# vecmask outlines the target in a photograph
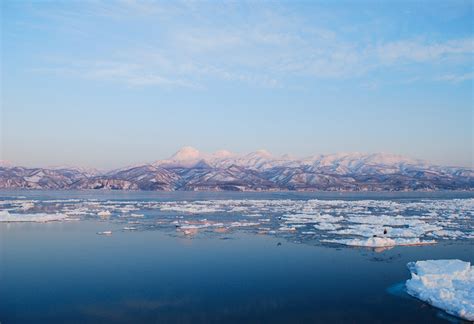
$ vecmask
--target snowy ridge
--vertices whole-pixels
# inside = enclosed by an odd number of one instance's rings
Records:
[[[0,164],[0,188],[53,189],[103,189],[126,190],[163,190],[167,191],[180,190],[194,191],[205,190],[215,191],[224,190],[242,191],[287,190],[310,191],[318,190],[327,191],[398,191],[421,190],[474,190],[474,170],[470,168],[439,166],[393,154],[381,153],[372,154],[354,153],[343,153],[313,156],[300,159],[287,155],[276,157],[267,151],[263,150],[241,155],[222,150],[211,154],[203,153],[192,147],[184,147],[169,158],[148,164],[140,164],[106,172],[77,168],[32,168],[16,167],[6,164]]]

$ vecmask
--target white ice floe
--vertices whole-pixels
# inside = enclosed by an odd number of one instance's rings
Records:
[[[35,207],[35,204],[34,203],[30,201],[27,201],[21,204],[21,210],[26,211],[31,209]]]
[[[283,226],[281,227],[277,230],[284,232],[289,232],[296,231],[296,227],[290,226],[292,227],[287,226]]]
[[[212,224],[200,224],[198,225],[183,225],[179,227],[182,230],[196,229],[200,229],[207,228],[213,226]]]
[[[68,216],[63,214],[56,213],[56,214],[37,213],[35,214],[11,214],[7,211],[0,211],[0,222],[34,222],[43,223],[47,222],[56,221],[66,220]]]
[[[112,231],[103,231],[101,232],[97,232],[98,235],[103,235],[108,236],[112,235]]]
[[[332,223],[321,223],[313,225],[314,227],[314,228],[325,231],[332,230],[336,230],[342,227],[343,226],[338,224]]]
[[[401,246],[420,245],[433,244],[437,242],[433,240],[423,240],[423,241],[418,238],[394,238],[394,239],[387,237],[371,237],[373,238],[361,239],[344,239],[322,240],[321,242],[341,244],[350,246],[369,247],[384,247]]]
[[[345,235],[354,235],[366,237],[372,237],[375,235],[384,235],[385,237],[396,238],[403,238],[420,237],[430,232],[434,231],[438,231],[443,228],[438,226],[423,223],[416,226],[404,227],[396,227],[382,226],[378,224],[348,224],[345,228],[331,231],[330,234]],[[436,237],[442,237],[440,235]]]
[[[282,217],[285,221],[285,223],[298,224],[319,223],[319,222],[330,223],[336,223],[341,221],[345,218],[341,216],[334,216],[326,214],[321,215],[319,214],[288,214],[290,215],[285,215]]]
[[[127,213],[133,211],[138,210],[140,209],[133,205],[127,205],[123,206],[114,206],[115,209],[118,210],[123,213]]]
[[[468,234],[466,234],[458,230],[449,230],[442,229],[438,230],[428,234],[430,236],[439,237],[450,238],[454,239],[461,238],[465,237],[468,238]]]
[[[212,201],[198,201],[193,203],[183,202],[173,202],[163,203],[158,207],[162,211],[168,211],[181,212],[193,214],[200,213],[209,213],[222,212],[226,210],[218,207],[220,206],[213,204],[212,205]]]
[[[415,226],[424,223],[423,221],[418,219],[418,217],[404,217],[399,215],[395,216],[381,215],[377,216],[371,215],[369,216],[353,216],[348,218],[348,221],[355,223],[366,224],[392,225],[396,226],[407,225]]]
[[[256,226],[260,225],[260,223],[254,222],[232,222],[231,224],[230,222],[230,227],[243,227]]]
[[[474,321],[474,267],[468,262],[454,259],[452,260],[432,260],[412,262],[407,265],[411,273],[412,278],[406,281],[407,292],[411,295],[417,298],[445,311],[450,314],[470,321]]]

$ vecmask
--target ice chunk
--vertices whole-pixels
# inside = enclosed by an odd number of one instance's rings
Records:
[[[108,236],[112,235],[112,231],[103,231],[101,232],[97,232],[98,235],[104,235]]]
[[[355,216],[349,217],[349,221],[354,223],[367,224],[391,225],[399,226],[404,225],[419,225],[425,223],[415,217],[404,217],[399,215],[395,216],[379,215],[381,216]]]
[[[383,226],[376,224],[360,224],[348,225],[347,228],[342,229],[329,232],[332,234],[343,235],[355,235],[367,237],[372,237],[375,235],[384,235],[392,238],[397,237],[419,237],[431,231],[437,230],[441,230],[441,227],[423,223],[413,227],[393,227]]]
[[[466,236],[464,234],[464,233],[458,230],[438,230],[431,233],[430,234],[431,236],[449,238],[455,239]]]
[[[254,222],[232,222],[231,224],[230,222],[230,227],[245,227],[256,226],[260,225],[260,223]]]
[[[101,211],[97,213],[98,216],[103,217],[107,217],[111,216],[111,212],[107,210],[103,211]]]
[[[0,222],[37,222],[41,223],[55,221],[59,221],[67,219],[67,215],[57,213],[57,214],[38,213],[34,214],[11,214],[7,211],[0,211]]]
[[[345,218],[341,216],[333,216],[325,214],[322,215],[318,214],[310,215],[312,214],[290,214],[286,215],[282,215],[284,216],[282,217],[285,221],[285,223],[299,224],[316,223],[322,222],[327,223],[336,223],[341,221]]]
[[[206,228],[211,226],[211,224],[201,224],[199,225],[183,225],[179,227],[180,229],[185,230],[197,229]]]
[[[407,292],[411,295],[434,306],[443,310],[452,315],[466,319],[470,321],[474,321],[474,267],[468,262],[454,259],[452,260],[432,260],[411,262],[407,265],[411,273],[412,278],[406,281]]]
[[[316,229],[327,231],[328,230],[336,230],[342,227],[341,225],[332,223],[321,223],[313,225]]]
[[[401,246],[418,245],[433,244],[437,242],[433,240],[428,240],[422,241],[418,238],[412,238],[408,239],[402,238],[396,238],[394,239],[386,237],[374,237],[366,239],[344,239],[324,240],[321,242],[342,244],[351,246],[368,247],[382,247]]]
[[[22,203],[21,206],[21,210],[26,211],[31,209],[35,207],[35,204],[33,202],[29,201]]]
[[[290,231],[288,232],[295,231],[296,231],[296,228],[295,227],[283,226],[279,228],[279,231],[284,231],[282,232]]]
[[[186,229],[182,230],[183,233],[188,236],[192,236],[197,234],[199,229],[197,228],[188,228],[190,229]]]

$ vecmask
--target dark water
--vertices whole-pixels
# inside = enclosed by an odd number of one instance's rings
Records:
[[[297,192],[293,191],[281,192],[196,192],[189,191],[173,192],[131,191],[112,191],[80,190],[76,191],[70,190],[53,191],[37,190],[0,190],[0,199],[14,197],[23,196],[33,199],[58,199],[81,198],[90,198],[126,200],[131,199],[168,201],[183,200],[220,199],[347,199],[349,200],[360,199],[435,199],[474,198],[474,192],[465,191],[407,192]]]
[[[28,223],[0,223],[0,323],[102,323],[106,322],[129,323],[206,323],[210,322],[229,323],[237,322],[254,323],[445,323],[457,320],[417,300],[407,296],[396,285],[409,278],[406,262],[427,259],[457,258],[474,263],[474,245],[472,240],[442,242],[436,245],[413,247],[398,247],[380,252],[371,249],[300,244],[284,238],[238,231],[230,234],[186,237],[165,231],[155,230],[128,232],[120,231],[121,225],[105,221],[83,220],[74,222]],[[246,194],[237,198],[236,194],[174,193],[105,193],[103,199],[148,199],[155,200],[241,198],[260,199],[262,194]],[[31,198],[52,198],[97,197],[98,193],[36,192],[2,192],[0,198],[19,194]],[[264,199],[299,198],[314,198],[317,194],[263,193]],[[377,194],[377,199],[414,199],[411,195]],[[109,237],[96,235],[96,231],[111,230],[115,233]],[[369,196],[343,196],[336,194],[338,198],[359,199]],[[436,198],[451,198],[452,193],[438,193]]]

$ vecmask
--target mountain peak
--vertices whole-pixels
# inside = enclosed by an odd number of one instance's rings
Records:
[[[422,163],[422,161],[409,158],[402,155],[389,153],[376,153],[368,155],[368,160],[373,163],[389,164],[408,163],[413,163],[411,164],[419,163],[417,164]]]
[[[4,160],[0,160],[0,167],[10,167],[14,165],[9,161],[5,160]]]
[[[272,154],[266,150],[265,149],[262,149],[258,150],[247,155],[249,156],[253,156],[263,158],[271,158],[272,156]]]
[[[212,156],[219,159],[226,158],[234,156],[235,155],[231,152],[227,150],[219,150],[215,152],[214,152]]]
[[[171,160],[180,161],[195,160],[201,158],[201,153],[196,149],[190,146],[186,146],[184,147],[183,147],[179,150],[170,158]]]

